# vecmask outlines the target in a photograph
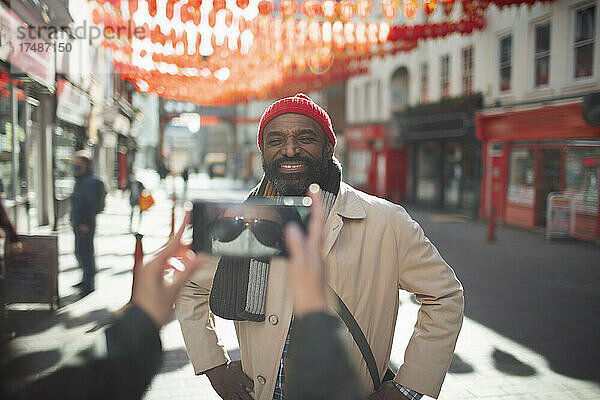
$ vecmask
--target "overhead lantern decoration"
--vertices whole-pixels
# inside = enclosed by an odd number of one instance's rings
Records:
[[[243,10],[247,8],[249,5],[249,0],[236,0],[236,3],[237,7]]]
[[[155,17],[157,13],[157,4],[156,0],[147,0],[148,10],[148,14],[149,12],[150,16]]]
[[[368,18],[370,15],[372,4],[371,0],[357,0],[355,4],[356,15],[360,18]]]
[[[404,15],[409,19],[413,19],[416,15],[418,11],[418,5],[419,5],[417,0],[403,0],[402,6]]]
[[[393,20],[396,16],[398,11],[399,5],[398,0],[382,0],[382,3],[381,3],[383,15],[386,19],[391,20]]]
[[[455,0],[441,0],[442,2],[443,9],[446,16],[449,16],[452,12],[455,2]]]
[[[226,4],[225,0],[213,0],[213,10],[215,11],[219,11],[225,8],[226,8]],[[199,4],[197,8],[201,7],[200,6]],[[199,0],[195,0],[193,1],[197,1]],[[201,0],[200,0],[200,4],[201,4]]]
[[[269,15],[274,11],[275,7],[274,2],[271,0],[260,0],[258,4],[258,9],[260,14],[265,16]]]
[[[435,10],[438,2],[437,0],[423,0],[423,5],[426,16],[431,16]]]
[[[311,19],[316,17],[322,14],[322,11],[320,3],[316,0],[304,0],[301,5],[301,9],[303,14],[307,17]]]
[[[279,10],[284,17],[288,18],[296,14],[298,10],[298,3],[294,0],[281,0],[279,4]]]
[[[334,19],[337,15],[337,4],[335,0],[324,0],[322,4],[322,15],[327,19]]]
[[[340,19],[345,22],[345,21],[349,21],[353,17],[354,11],[354,4],[349,0],[342,0],[338,2],[338,7]]]

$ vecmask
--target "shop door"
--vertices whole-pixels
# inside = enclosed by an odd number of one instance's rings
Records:
[[[559,183],[560,179],[561,163],[561,149],[543,149],[540,164],[539,178],[536,190],[536,225],[545,226],[546,220],[546,211],[548,193],[560,191],[560,187]]]

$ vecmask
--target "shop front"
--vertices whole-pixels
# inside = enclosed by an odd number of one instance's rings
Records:
[[[598,184],[600,161],[600,128],[590,125],[583,119],[581,98],[535,105],[484,111],[477,115],[477,137],[483,142],[486,171],[482,179],[481,204],[480,215],[487,217],[493,213],[497,219],[509,225],[528,229],[546,226],[548,196],[553,192],[568,196],[571,202],[569,235],[578,239],[593,241],[599,237],[598,208]]]
[[[392,140],[390,127],[382,124],[372,124],[374,125],[346,126],[344,133],[346,140],[346,163],[344,171],[346,178],[350,184],[366,192],[398,203],[406,194],[406,178],[407,156],[405,147],[395,145]]]
[[[409,162],[408,179],[409,183],[408,200],[420,206],[465,214],[469,216],[476,216],[479,205],[479,194],[481,147],[474,134],[474,110],[480,105],[480,96],[475,95],[449,100],[445,103],[422,105],[405,111],[396,115],[402,136],[408,144],[409,152]]]
[[[57,83],[57,91],[56,126],[54,140],[54,158],[55,162],[54,175],[56,208],[57,212],[56,217],[60,219],[69,212],[69,200],[72,193],[75,181],[71,159],[75,151],[89,148],[87,130],[91,106],[88,94],[65,79],[60,79]]]
[[[44,52],[23,52],[21,44],[24,40],[18,34],[18,30],[26,25],[20,17],[4,5],[0,3],[0,21],[2,36],[0,43],[0,189],[3,193],[4,204],[11,219],[19,232],[27,232],[35,225],[44,225],[50,223],[53,209],[51,180],[46,179],[52,170],[51,143],[52,109],[52,94],[54,90],[54,55],[51,48]],[[41,43],[41,39],[30,39]]]

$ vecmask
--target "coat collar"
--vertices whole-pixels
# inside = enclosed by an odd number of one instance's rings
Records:
[[[366,217],[366,212],[364,207],[355,190],[349,185],[342,181],[340,187],[338,195],[332,209],[331,213],[336,214],[344,218],[353,219],[362,219]]]

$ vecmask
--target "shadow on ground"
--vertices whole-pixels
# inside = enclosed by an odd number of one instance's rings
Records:
[[[499,225],[496,231],[497,240],[492,243],[485,243],[486,225],[478,221],[450,222],[435,222],[423,211],[414,211],[410,214],[419,222],[444,259],[454,268],[465,289],[465,315],[507,338],[523,345],[545,358],[553,371],[566,376],[600,382],[600,354],[597,350],[600,320],[597,316],[600,302],[600,248],[591,244],[574,241],[546,241],[542,234]],[[531,367],[519,365],[520,361],[513,356],[498,351],[493,356],[494,363],[499,370],[511,375],[532,374]]]

